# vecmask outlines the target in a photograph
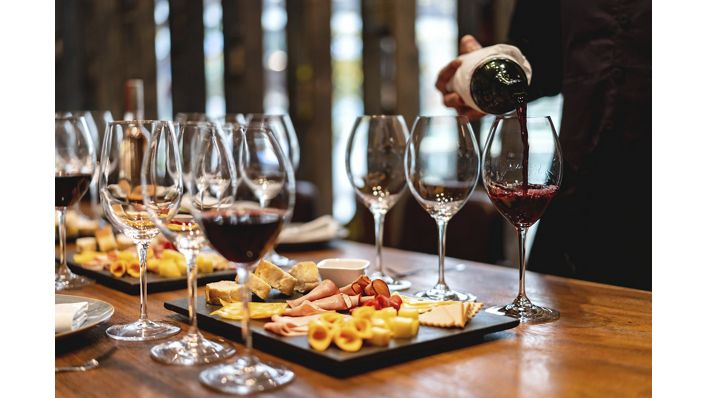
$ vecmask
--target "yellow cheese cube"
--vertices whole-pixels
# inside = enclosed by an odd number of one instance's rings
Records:
[[[175,250],[170,249],[167,249],[163,250],[160,257],[165,260],[169,259],[177,261],[184,258],[182,254]]]
[[[388,346],[390,339],[392,333],[386,328],[376,327],[371,328],[371,337],[366,340],[369,343],[376,346]]]
[[[199,255],[196,259],[196,264],[198,273],[212,273],[214,270],[214,263],[213,258],[209,256]]]
[[[372,319],[382,319],[387,323],[389,328],[390,328],[390,320],[395,317],[396,317],[397,313],[395,309],[391,307],[387,307],[380,310],[378,310],[372,315]]]
[[[160,276],[167,278],[177,278],[181,276],[179,269],[175,261],[166,260],[162,259],[159,263],[158,268],[158,272]]]
[[[417,310],[410,308],[401,308],[398,312],[398,316],[411,318],[416,320],[419,319],[419,313]]]
[[[394,317],[389,322],[394,338],[409,338],[414,337],[417,333],[419,326],[419,321],[406,317]]]

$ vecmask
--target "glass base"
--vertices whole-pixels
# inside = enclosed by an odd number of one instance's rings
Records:
[[[291,382],[294,378],[294,373],[285,366],[266,362],[259,361],[256,357],[250,356],[241,356],[233,363],[218,365],[207,369],[201,372],[199,376],[201,383],[215,390],[227,393],[241,395],[246,395],[269,390],[277,388]]]
[[[164,338],[177,334],[182,330],[179,327],[168,323],[141,319],[132,323],[119,325],[113,325],[106,330],[106,334],[111,338],[124,341],[146,341]]]
[[[379,279],[385,281],[391,291],[399,291],[408,289],[411,285],[411,282],[406,280],[398,280],[386,274],[379,272],[375,272],[368,277],[372,280]]]
[[[62,272],[57,272],[55,275],[55,291],[60,291],[73,289],[77,289],[94,283],[94,281],[85,277],[77,275],[72,272],[67,268]]]
[[[279,254],[273,249],[268,256],[267,255],[265,259],[276,265],[283,268],[288,268],[293,266],[297,264],[298,262],[294,260],[288,258]]]
[[[153,347],[150,352],[153,359],[164,364],[173,365],[189,366],[215,363],[232,356],[236,353],[235,348],[226,342],[219,343],[206,339],[199,332],[186,335],[179,339],[166,342]]]
[[[549,308],[536,305],[530,302],[529,298],[520,296],[515,299],[513,303],[503,306],[498,306],[492,307],[486,310],[487,312],[499,315],[504,315],[518,319],[523,323],[538,323],[551,322],[559,319],[560,315],[558,311]]]
[[[436,284],[433,288],[415,293],[415,297],[439,301],[476,301],[476,297],[472,294],[459,292],[451,289],[446,285],[440,284]]]

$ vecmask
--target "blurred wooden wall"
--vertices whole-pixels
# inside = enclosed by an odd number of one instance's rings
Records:
[[[156,78],[154,6],[153,0],[56,0],[56,19],[55,92],[55,109],[59,111],[86,109],[108,109],[115,115],[123,115],[123,84],[128,79],[135,78],[144,79],[145,105],[145,118],[156,118]]]

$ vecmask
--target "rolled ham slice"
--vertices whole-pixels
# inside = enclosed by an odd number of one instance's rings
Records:
[[[265,330],[279,335],[288,337],[292,336],[296,336],[307,335],[308,331],[308,326],[297,326],[296,324],[283,322],[269,322],[264,325]]]
[[[358,296],[351,296],[341,293],[333,296],[327,297],[317,300],[312,303],[320,308],[327,310],[344,310],[349,309],[358,304]]]
[[[327,279],[321,282],[320,284],[307,294],[297,299],[287,301],[287,304],[293,309],[297,307],[306,301],[314,301],[323,298],[331,296],[340,292],[333,281]]]
[[[306,299],[304,302],[295,307],[291,308],[287,308],[282,314],[286,316],[298,317],[316,314],[320,314],[328,310],[319,307]]]
[[[297,336],[306,335],[308,331],[308,325],[310,321],[317,319],[322,315],[320,314],[316,314],[312,315],[296,317],[286,316],[272,316],[272,322],[269,322],[264,325],[265,330],[283,336]]]

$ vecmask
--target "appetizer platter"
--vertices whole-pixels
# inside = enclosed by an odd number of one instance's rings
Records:
[[[240,299],[245,289],[252,297],[249,307],[254,347],[267,352],[337,377],[346,377],[409,360],[470,345],[480,341],[483,335],[511,328],[519,324],[518,320],[481,311],[483,304],[471,302],[444,302],[418,299],[396,293],[391,294],[387,284],[381,280],[371,280],[362,272],[347,284],[336,285],[331,279],[320,279],[318,263],[302,261],[287,272],[268,262],[263,260],[249,274],[248,281],[243,285],[233,278],[207,284],[204,295],[198,298],[196,308],[200,325],[205,329],[228,338],[240,339],[240,330],[243,308]],[[184,315],[188,313],[187,299],[165,302],[165,308]]]
[[[122,235],[115,236],[110,226],[95,230],[95,237],[80,237],[76,241],[77,252],[67,252],[67,264],[73,272],[93,279],[102,284],[129,294],[139,295],[139,263],[135,246],[131,240]],[[186,283],[186,262],[184,256],[176,250],[172,244],[160,234],[152,243],[148,251],[147,270],[148,292],[166,291],[184,288]],[[236,277],[235,268],[219,254],[205,249],[196,259],[199,286],[210,282]]]

